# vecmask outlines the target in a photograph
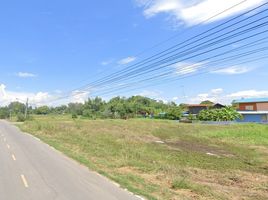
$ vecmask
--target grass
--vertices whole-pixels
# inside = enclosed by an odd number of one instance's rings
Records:
[[[128,120],[88,120],[84,119],[72,120],[70,116],[39,116],[32,120],[19,125],[21,129],[34,135],[79,162],[117,182],[123,187],[137,194],[152,200],[159,199],[163,200],[194,199],[268,199],[268,126],[251,124],[226,126],[190,124],[181,124],[171,121],[138,119]]]

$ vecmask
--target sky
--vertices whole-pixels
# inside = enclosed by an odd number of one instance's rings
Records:
[[[208,21],[210,17],[242,1],[242,0],[107,0],[90,1],[86,0],[67,1],[61,0],[9,0],[1,3],[0,16],[0,105],[5,105],[12,101],[26,102],[27,97],[31,105],[38,106],[44,104],[54,105],[71,102],[81,102],[90,97],[97,96],[99,88],[85,92],[80,92],[78,88],[115,72],[122,70],[135,63],[184,40],[257,6],[266,1],[262,0],[249,0],[231,10]],[[241,64],[224,62],[224,68],[210,71],[208,73],[181,79],[171,82],[160,80],[158,84],[140,83],[138,88],[119,91],[114,88],[110,94],[103,95],[104,100],[116,96],[142,95],[159,100],[189,103],[198,103],[204,100],[209,100],[228,104],[235,99],[254,97],[268,97],[267,79],[268,75],[267,60],[263,59],[253,63],[249,62]],[[173,65],[174,75],[179,77],[196,72],[208,63],[196,60],[187,60]],[[76,95],[54,102],[52,100],[63,96],[69,92]],[[117,84],[131,84],[133,88],[136,83],[132,83],[127,79]],[[244,45],[243,42],[233,44],[232,48]],[[111,90],[114,85],[104,85]],[[186,66],[182,71],[181,66]],[[263,30],[268,28],[263,26]]]

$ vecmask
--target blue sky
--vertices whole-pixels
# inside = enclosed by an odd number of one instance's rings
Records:
[[[66,92],[103,77],[103,75],[115,72],[124,69],[129,65],[203,31],[246,10],[261,4],[264,0],[251,0],[217,18],[210,22],[193,29],[194,25],[220,11],[242,0],[235,0],[227,2],[225,0],[195,0],[191,1],[177,0],[114,0],[108,1],[100,0],[96,1],[80,0],[73,1],[53,0],[27,0],[23,1],[13,0],[2,2],[0,9],[0,70],[0,104],[5,104],[13,100],[25,101],[28,96],[33,104],[38,105],[62,95]],[[112,96],[121,95],[129,96],[139,94],[168,101],[196,103],[206,99],[227,103],[234,99],[244,97],[261,97],[268,96],[267,81],[268,72],[267,59],[256,62],[239,65],[229,64],[225,70],[221,70],[216,73],[210,73],[160,85],[156,85],[145,88],[141,83],[140,89],[120,92],[115,90],[112,94],[103,97],[107,99]],[[83,101],[89,93],[84,94],[66,99],[63,103],[70,101]],[[175,35],[179,36],[162,45],[150,50],[147,49]],[[197,61],[187,61],[187,66]],[[179,34],[186,30],[186,34]],[[144,54],[138,54],[146,50]]]

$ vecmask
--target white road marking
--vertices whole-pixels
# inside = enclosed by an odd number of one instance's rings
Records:
[[[25,187],[26,188],[30,187],[29,186],[26,179],[24,175],[21,175],[21,178],[23,183]]]
[[[12,157],[15,162],[16,160],[16,158],[14,154],[12,154]]]

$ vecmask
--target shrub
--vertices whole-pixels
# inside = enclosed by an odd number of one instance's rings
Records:
[[[17,116],[17,122],[24,122],[26,120],[25,116],[21,113],[20,112]]]
[[[77,114],[73,113],[72,115],[72,119],[77,119],[78,118]]]
[[[234,108],[230,107],[226,107],[226,108],[219,109],[203,110],[198,114],[198,119],[202,121],[233,121],[242,117]]]

